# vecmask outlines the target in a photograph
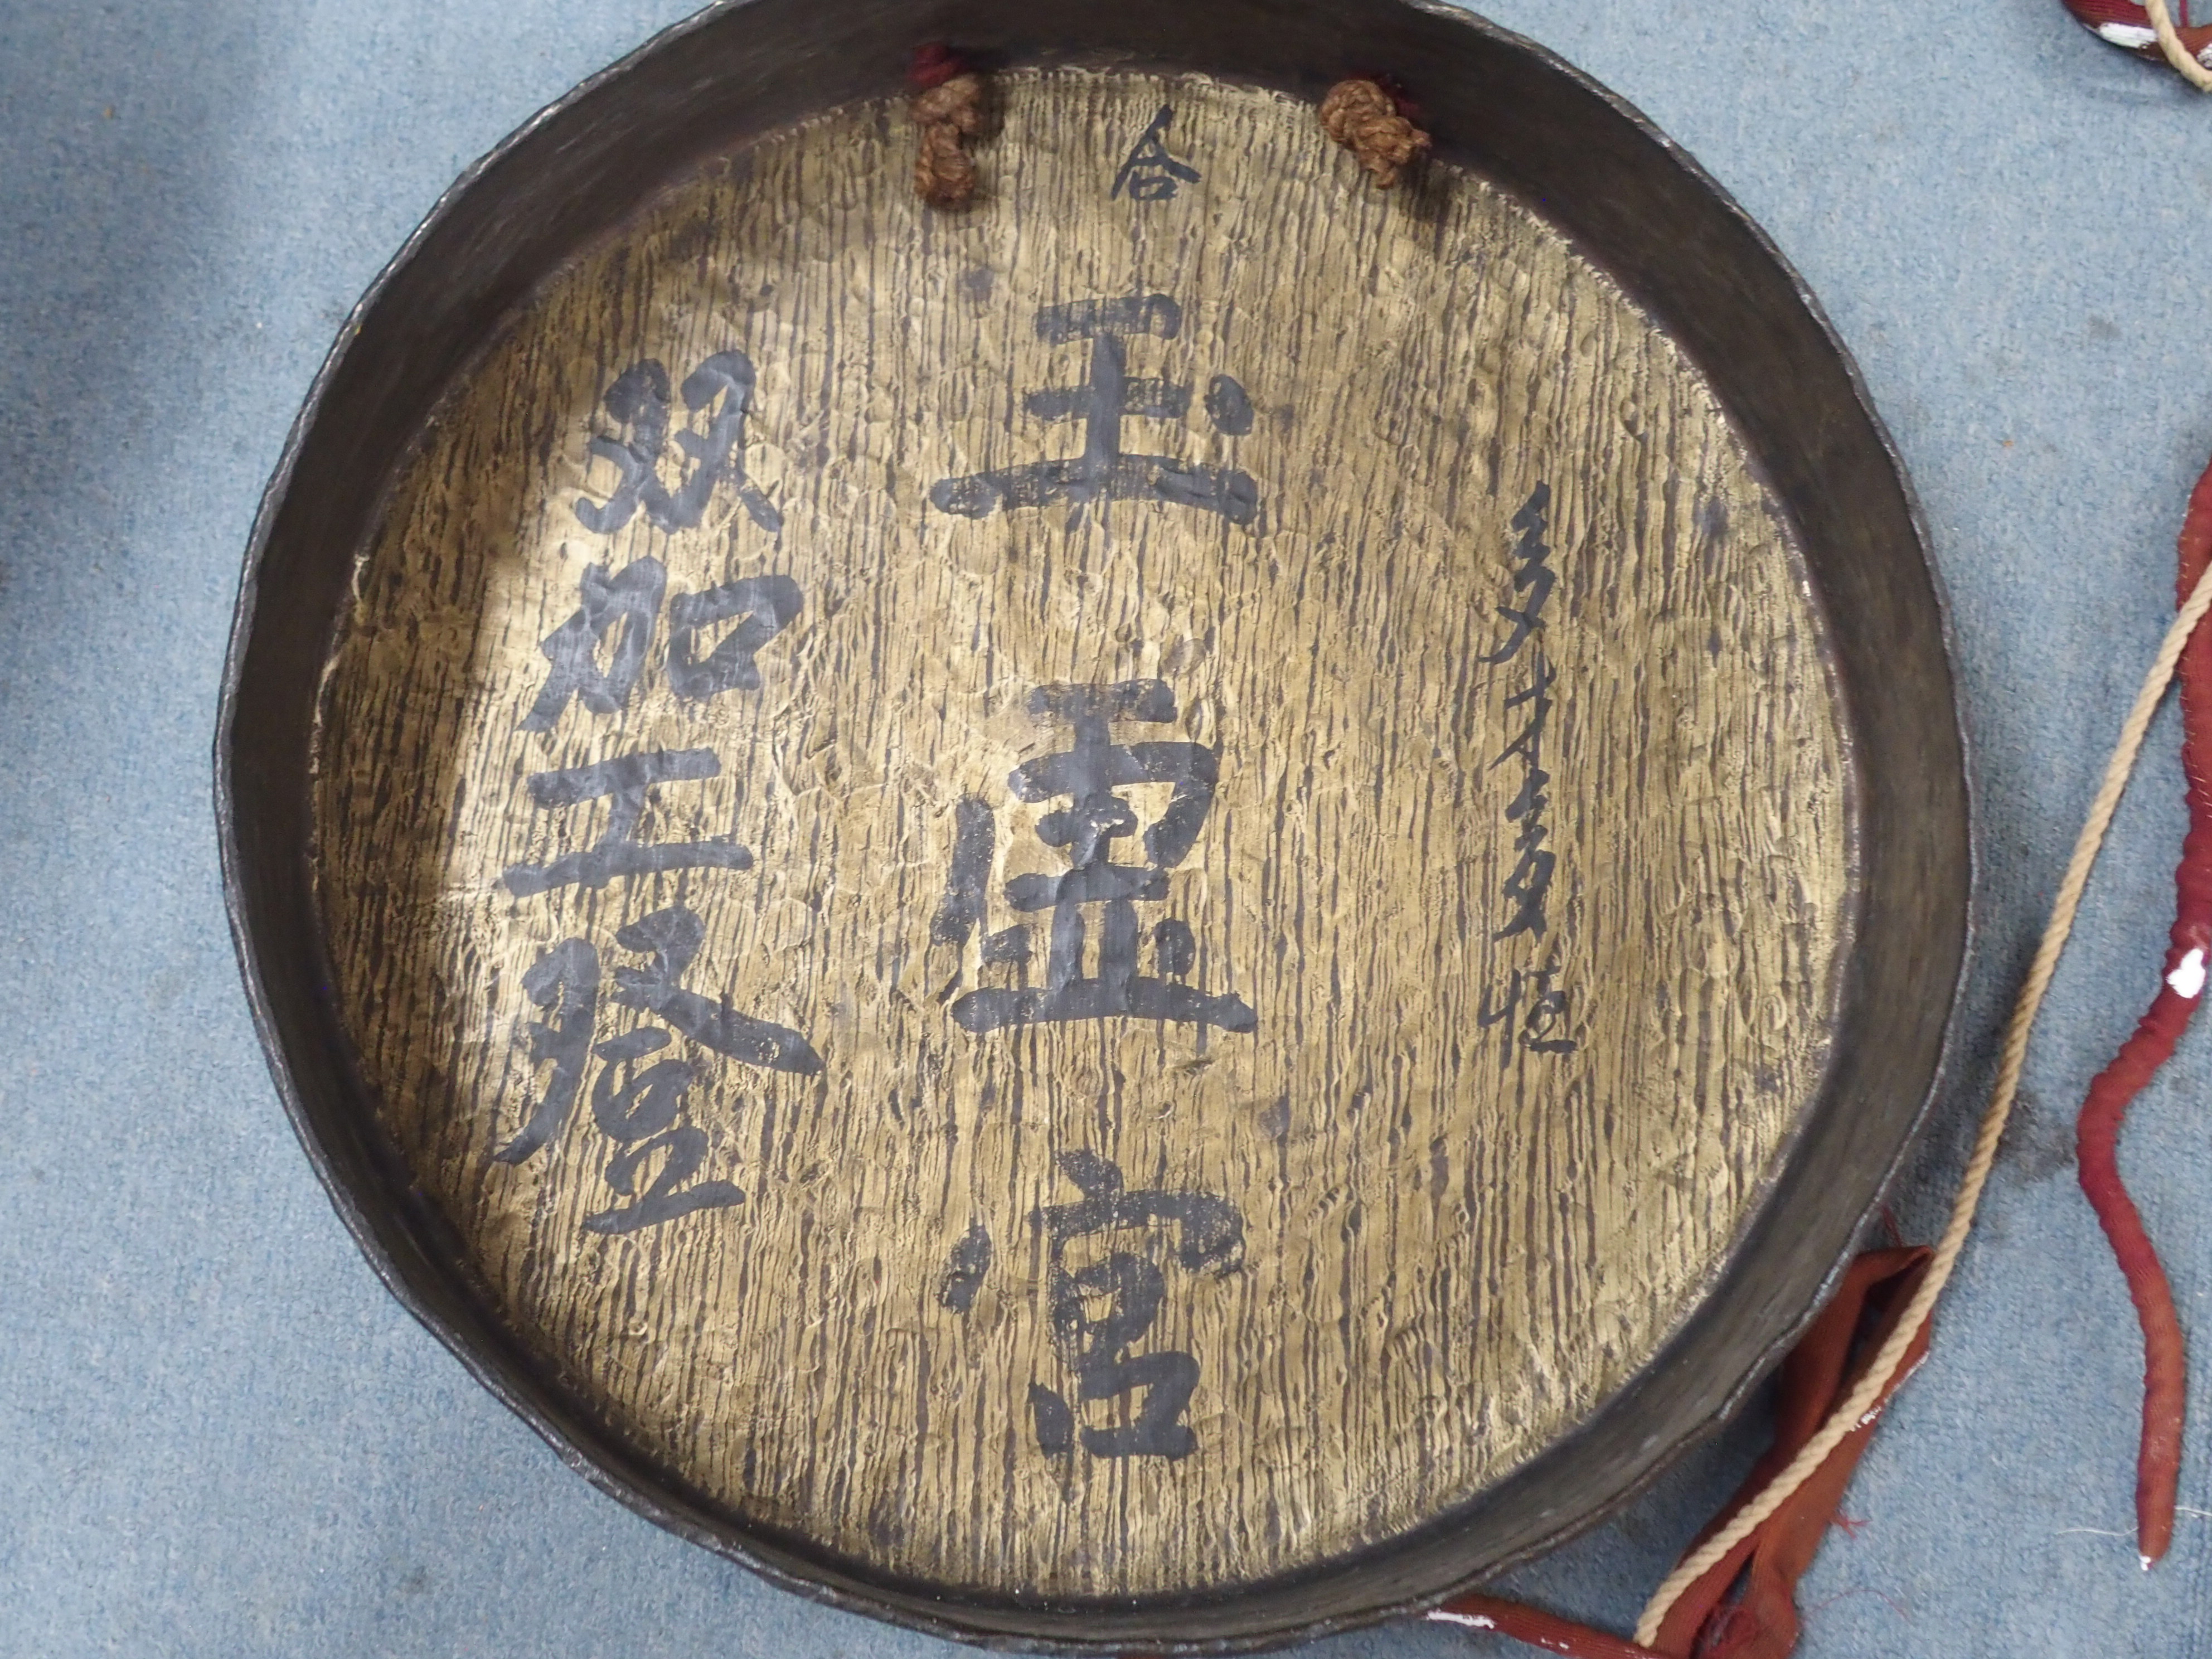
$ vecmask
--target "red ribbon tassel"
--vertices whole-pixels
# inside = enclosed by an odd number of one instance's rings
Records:
[[[2154,27],[2146,9],[2134,0],[2063,0],[2069,11],[2084,26],[2101,40],[2151,61],[2164,62],[2164,55],[2156,40]],[[2191,26],[2189,0],[2175,0],[2170,8],[2177,25],[2176,33],[2185,50],[2203,61],[2207,47],[2212,47],[2212,26]]]
[[[2090,1087],[2077,1126],[2080,1183],[2110,1242],[2136,1306],[2145,1340],[2145,1381],[2136,1500],[2139,1552],[2145,1569],[2164,1556],[2171,1542],[2177,1495],[2185,1404],[2185,1349],[2168,1280],[2118,1168],[2118,1141],[2128,1105],[2172,1054],[2203,995],[2212,938],[2212,630],[2200,626],[2184,648],[2179,665],[2189,824],[2176,876],[2176,915],[2164,965],[2165,982],[2134,1032]],[[2178,594],[2185,602],[2212,558],[2212,468],[2208,468],[2192,493],[2179,544]]]
[[[1809,1566],[1871,1437],[1881,1407],[1878,1405],[1786,1503],[1686,1591],[1668,1614],[1655,1645],[1649,1648],[1547,1612],[1480,1594],[1456,1599],[1429,1615],[1434,1620],[1491,1630],[1571,1659],[1782,1659],[1796,1647],[1801,1626],[1794,1600],[1796,1583]],[[1933,1252],[1916,1247],[1866,1252],[1851,1263],[1841,1289],[1785,1360],[1778,1376],[1774,1442],[1729,1501],[1690,1547],[1718,1530],[1786,1467],[1861,1379],[1865,1364],[1891,1333],[1924,1273]],[[1925,1323],[1881,1397],[1883,1404],[1924,1357],[1929,1333]]]

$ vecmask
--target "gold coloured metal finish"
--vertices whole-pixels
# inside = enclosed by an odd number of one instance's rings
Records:
[[[1442,163],[1387,196],[1288,98],[1200,79],[1055,70],[1009,75],[975,207],[940,215],[915,200],[903,108],[853,106],[768,137],[645,204],[629,227],[547,283],[460,382],[393,492],[326,676],[315,757],[315,878],[345,1020],[390,1134],[525,1342],[624,1438],[727,1512],[811,1539],[874,1572],[1004,1594],[1118,1596],[1252,1583],[1383,1543],[1480,1492],[1570,1431],[1659,1350],[1723,1262],[1820,1082],[1850,924],[1854,838],[1841,710],[1802,563],[1702,375],[1608,279],[1523,206]]]

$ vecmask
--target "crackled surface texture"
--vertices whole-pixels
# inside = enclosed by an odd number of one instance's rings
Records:
[[[685,0],[21,0],[0,11],[0,119],[19,161],[0,198],[0,447],[9,488],[0,495],[0,846],[14,972],[0,976],[0,1301],[7,1322],[0,1459],[9,1492],[0,1589],[10,1651],[214,1659],[332,1652],[426,1659],[949,1659],[967,1650],[801,1601],[645,1522],[582,1482],[387,1294],[347,1235],[289,1128],[247,1018],[220,896],[207,757],[241,551],[289,422],[351,303],[455,173],[533,111],[691,9]],[[1896,1207],[1908,1237],[1932,1237],[1987,1081],[1984,1066],[2106,754],[2168,616],[2179,508],[2212,444],[2197,272],[2212,264],[2212,108],[2175,79],[2097,42],[2053,0],[2012,0],[1943,28],[1923,3],[1786,9],[1754,0],[1498,0],[1485,7],[1631,99],[1744,204],[1806,277],[1860,364],[1922,496],[1955,618],[1963,702],[1976,737],[1982,948],[1960,1024],[1964,1059]],[[2160,723],[2125,803],[2029,1056],[2027,1092],[1923,1368],[1893,1405],[1804,1588],[1803,1659],[2212,1652],[2212,1522],[2185,1515],[2167,1561],[2142,1574],[2130,1531],[2142,1352],[2133,1310],[2069,1170],[2073,1108],[2154,992],[2184,818],[2172,727]],[[1510,1578],[1508,1589],[1626,1630],[1644,1595],[1751,1464],[1766,1429],[1757,1406],[1607,1525]],[[2212,1288],[2212,1035],[2201,1022],[2131,1116],[2123,1161],[2202,1352]],[[1319,1659],[1501,1659],[1528,1652],[1485,1632],[1406,1623],[1302,1649]],[[1267,379],[1237,355],[1170,368],[1194,379],[1193,416],[1145,441],[1207,442],[1202,398],[1212,372]],[[2212,1511],[2212,1408],[2191,1411],[2181,1504]],[[1073,427],[1034,425],[950,468],[1074,453]],[[764,477],[781,433],[764,399],[752,457]],[[1474,553],[1492,584],[1506,569],[1496,517]],[[708,1170],[765,1199],[750,1152]],[[596,387],[578,386],[562,443],[578,445]],[[789,672],[794,631],[763,652],[763,680]],[[760,820],[714,825],[764,852]],[[1083,377],[1073,349],[1037,386]],[[1222,1283],[1176,1289],[1194,1310]]]
[[[795,1530],[880,1570],[993,1589],[1122,1595],[1259,1578],[1380,1541],[1479,1492],[1566,1431],[1655,1352],[1722,1257],[1820,1078],[1850,874],[1840,723],[1802,572],[1698,374],[1542,222],[1474,179],[1437,172],[1418,196],[1369,191],[1301,104],[1210,82],[1060,72],[1012,76],[975,211],[933,216],[913,198],[902,111],[855,108],[768,138],[670,190],[535,298],[454,392],[396,491],[328,679],[319,742],[317,876],[348,1018],[392,1133],[526,1340],[632,1442],[736,1515]]]

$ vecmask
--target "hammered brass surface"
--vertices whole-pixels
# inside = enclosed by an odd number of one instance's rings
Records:
[[[1722,1262],[1822,1075],[1854,882],[1843,717],[1802,566],[1703,379],[1609,281],[1525,208],[1442,166],[1413,191],[1376,192],[1291,100],[1200,80],[1061,70],[1008,76],[975,209],[943,216],[915,201],[900,107],[850,108],[760,141],[643,204],[626,232],[544,286],[455,390],[398,484],[328,672],[317,748],[316,876],[340,1000],[386,1127],[529,1347],[623,1437],[736,1516],[795,1531],[876,1571],[1001,1594],[1134,1595],[1252,1582],[1381,1543],[1483,1490],[1566,1432],[1655,1354]],[[527,875],[607,836],[612,799],[532,778],[654,751],[710,756],[652,786],[624,847],[711,844],[702,866],[533,890]],[[1084,922],[1082,978],[1133,913],[1137,980],[1179,1016],[1047,1018],[1055,915]],[[543,1147],[499,1161],[560,1081],[563,1008],[542,963],[573,939],[599,964],[573,1103]],[[647,359],[665,367],[672,428],[646,498],[619,527],[620,444],[643,442],[611,385]],[[1024,763],[1079,750],[1069,691],[1134,683],[1100,730],[1124,760],[1111,789],[1051,794]],[[538,719],[550,675],[593,566],[636,604],[593,640],[580,694]],[[780,1070],[717,1051],[669,985],[805,1039]],[[1047,905],[1117,800],[1128,818],[1101,844],[1141,897]],[[692,1068],[672,1121],[705,1142],[680,1188],[681,1139],[645,1137],[657,1064]],[[689,914],[699,945],[656,990],[639,922]],[[708,1205],[628,1233],[586,1229],[661,1183]],[[1124,1188],[1112,1227],[1054,1221],[1114,1171]],[[758,637],[753,686],[714,652],[738,628]],[[694,370],[733,352],[755,371],[750,394]],[[1060,459],[1060,482],[961,483]],[[713,471],[741,397],[740,464]],[[1076,1438],[1052,1451],[1051,1399]]]

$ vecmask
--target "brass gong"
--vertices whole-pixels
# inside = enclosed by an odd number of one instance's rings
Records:
[[[1941,625],[1904,486],[1835,343],[1757,233],[1636,120],[1541,53],[1472,21],[1405,9],[960,8],[924,33],[896,10],[759,2],[702,15],[544,117],[455,191],[349,329],[264,514],[228,698],[227,852],[250,981],[303,1133],[386,1277],[494,1386],[625,1499],[801,1587],[954,1634],[1075,1646],[1279,1641],[1433,1597],[1592,1518],[1744,1389],[1806,1314],[1899,1152],[1931,1079],[1964,941],[1965,804]],[[898,65],[938,33],[986,55],[996,110],[975,203],[947,214],[917,199]],[[1315,122],[1315,87],[1350,65],[1359,20],[1431,110],[1440,153],[1405,190],[1376,191]]]

